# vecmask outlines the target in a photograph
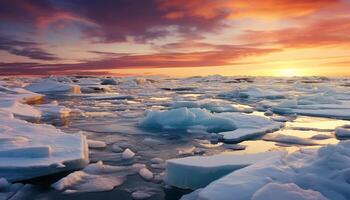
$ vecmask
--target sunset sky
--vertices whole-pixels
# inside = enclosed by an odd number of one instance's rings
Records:
[[[224,75],[281,76],[306,76],[311,75],[334,76],[350,76],[350,0],[31,0],[0,0],[0,75],[63,75],[67,74],[150,75],[163,74],[173,76],[185,76],[219,74]]]

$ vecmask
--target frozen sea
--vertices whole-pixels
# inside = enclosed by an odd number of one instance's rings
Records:
[[[125,200],[134,198],[130,195],[136,191],[145,191],[150,194],[149,200],[171,200],[180,199],[182,195],[189,193],[193,189],[182,189],[166,184],[162,179],[165,173],[164,164],[153,160],[166,160],[191,156],[208,156],[222,154],[234,154],[241,155],[281,150],[290,153],[303,149],[316,149],[329,144],[336,144],[350,136],[346,129],[350,127],[350,78],[302,77],[281,78],[261,77],[228,77],[218,76],[179,78],[173,78],[157,76],[151,77],[118,77],[112,78],[98,77],[70,76],[65,77],[31,78],[5,77],[0,79],[0,86],[8,88],[22,88],[44,95],[42,99],[29,103],[33,108],[41,110],[42,114],[40,118],[14,114],[16,118],[38,124],[51,124],[65,133],[80,133],[86,136],[90,143],[89,153],[90,163],[101,161],[106,165],[117,166],[128,166],[136,163],[145,165],[153,174],[153,180],[148,180],[136,173],[127,175],[122,184],[109,191],[91,192],[78,192],[70,193],[54,189],[49,186],[74,171],[73,170],[17,181],[21,183],[31,184],[28,188],[23,188],[8,199],[84,199]],[[53,89],[41,90],[30,85],[44,79],[48,79],[53,82],[79,86],[80,92],[69,89],[60,91]],[[69,115],[62,113],[58,115],[50,114],[52,108],[43,109],[41,105],[52,104],[70,109]],[[136,154],[130,159],[124,159],[122,153],[127,148]]]

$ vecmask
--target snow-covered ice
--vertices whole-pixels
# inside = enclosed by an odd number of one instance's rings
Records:
[[[42,80],[38,80],[33,83],[32,83],[27,86],[26,87],[27,90],[34,92],[47,94],[48,93],[80,93],[80,87],[77,85],[70,83],[63,83],[56,81],[52,79],[40,79]]]
[[[277,157],[265,160],[233,172],[213,182],[198,192],[183,198],[187,200],[210,200],[219,199],[224,200],[232,199],[233,195],[238,200],[249,200],[253,198],[260,199],[269,193],[271,194],[277,191],[276,197],[289,197],[292,195],[301,195],[307,199],[311,195],[320,199],[341,200],[350,199],[348,177],[348,172],[350,168],[350,142],[341,142],[336,145],[328,145],[319,149],[302,150],[285,156],[281,158]],[[277,185],[276,184],[289,184],[289,185]],[[292,187],[291,184],[296,184]],[[275,183],[275,185],[270,184]]]
[[[166,163],[166,171],[165,182],[170,185],[180,188],[187,189],[197,189],[205,186],[211,182],[231,172],[248,166],[263,160],[270,158],[280,158],[287,152],[281,151],[273,151],[257,154],[250,154],[242,155],[228,154],[209,156],[199,156],[189,157],[167,160]]]
[[[265,117],[238,113],[211,113],[205,109],[197,108],[185,108],[179,108],[166,111],[152,111],[148,112],[145,118],[140,122],[140,126],[145,128],[154,129],[183,130],[190,130],[194,127],[200,127],[209,132],[217,132],[222,135],[224,140],[231,142],[237,142],[280,129],[284,125]]]
[[[127,77],[54,76],[43,78],[22,77],[0,78],[0,177],[4,176],[10,183],[0,180],[0,197],[16,194],[16,198],[25,197],[34,186],[10,182],[21,180],[44,176],[72,169],[71,174],[54,184],[59,191],[53,193],[62,199],[64,193],[74,193],[113,190],[112,194],[121,190],[131,198],[147,198],[148,193],[154,195],[153,199],[161,199],[173,194],[181,195],[182,191],[171,187],[164,186],[163,176],[167,183],[176,187],[197,189],[204,187],[182,198],[191,200],[232,199],[232,195],[238,199],[300,199],[304,200],[317,199],[344,200],[350,198],[348,191],[349,145],[346,141],[349,137],[350,101],[349,82],[348,78],[328,78],[310,77],[306,78],[236,77],[213,76],[203,77],[175,78],[158,76],[146,77]],[[263,154],[272,154],[278,152],[289,152],[289,155],[264,156],[260,159],[246,160],[251,156]],[[169,171],[175,176],[164,175],[164,168],[168,172],[173,160],[180,160],[174,164],[178,167]],[[80,171],[76,171],[88,164],[88,145],[90,149],[89,155],[91,162],[98,162]],[[46,198],[51,192],[44,191],[40,197]],[[110,193],[100,192],[102,198]],[[45,177],[56,181],[55,176]],[[335,144],[327,147],[321,147],[328,144]],[[192,155],[204,155],[197,158]],[[41,123],[48,123],[57,126],[47,125]],[[226,159],[218,160],[223,155]],[[83,134],[91,140],[87,140]]]
[[[306,190],[299,187],[296,184],[292,183],[283,184],[273,183],[269,183],[260,189],[253,195],[252,200],[282,200],[280,199],[287,200],[327,200],[327,198],[325,197],[320,193],[316,191],[310,190]]]
[[[0,114],[0,119],[1,123],[0,128],[2,132],[0,136],[0,177],[4,177],[10,181],[15,181],[33,178],[67,170],[78,169],[85,166],[88,162],[88,152],[86,139],[84,135],[78,134],[67,134],[57,129],[50,125],[42,125],[34,124],[17,119],[2,117]]]
[[[63,171],[82,168],[89,162],[87,144],[85,136],[81,134],[68,134],[61,131],[50,125],[35,124],[14,118],[14,115],[37,117],[41,117],[41,112],[30,105],[24,104],[28,101],[37,99],[43,96],[23,90],[14,90],[19,92],[8,93],[9,89],[6,94],[0,94],[6,97],[0,100],[0,105],[3,105],[0,109],[0,161],[0,177],[4,177],[9,181],[18,181],[51,174]],[[9,104],[5,103],[12,102]]]

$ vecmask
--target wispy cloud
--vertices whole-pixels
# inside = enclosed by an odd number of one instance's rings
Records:
[[[58,60],[58,57],[57,57],[53,54],[46,52],[44,49],[40,48],[38,43],[25,41],[17,40],[12,39],[12,38],[0,36],[0,50],[2,50],[14,55],[27,57],[36,60],[43,60],[47,61]]]

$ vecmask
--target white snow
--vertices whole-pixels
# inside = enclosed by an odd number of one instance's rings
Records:
[[[284,199],[293,195],[302,195],[307,199],[310,194],[322,200],[322,196],[316,192],[321,193],[326,199],[333,200],[345,200],[350,198],[349,190],[350,186],[348,181],[350,166],[350,142],[345,141],[334,145],[328,145],[319,149],[304,149],[280,158],[276,157],[271,159],[267,159],[231,173],[211,183],[200,191],[198,191],[191,196],[186,196],[185,200],[231,200],[233,196],[238,200],[251,200],[255,195],[255,198],[261,198],[268,193],[273,194],[276,192],[276,198],[280,193]],[[293,186],[285,186],[267,185],[272,183],[283,184],[289,184],[294,183],[299,189]]]
[[[171,159],[166,161],[166,175],[164,181],[168,184],[179,188],[188,189],[197,189],[205,186],[211,182],[221,177],[234,171],[248,166],[260,161],[270,158],[282,157],[286,152],[282,151],[273,151],[264,153],[254,154],[237,155],[233,154],[225,154],[210,156],[195,156],[176,159]]]
[[[122,158],[125,159],[132,159],[135,155],[135,153],[128,148],[124,150],[122,154]]]

